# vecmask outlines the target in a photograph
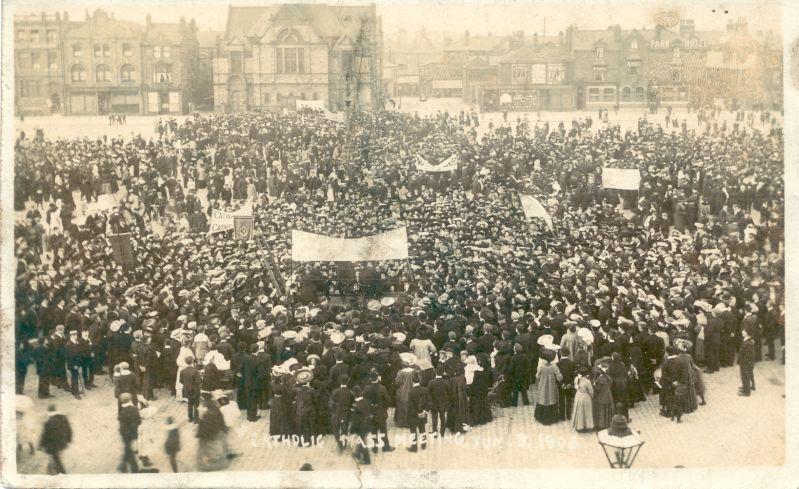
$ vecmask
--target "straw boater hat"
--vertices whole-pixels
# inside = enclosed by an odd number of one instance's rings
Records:
[[[296,380],[298,384],[305,384],[310,383],[313,378],[313,374],[312,370],[308,369],[301,369],[296,372]]]

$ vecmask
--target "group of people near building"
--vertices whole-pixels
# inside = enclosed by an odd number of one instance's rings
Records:
[[[755,361],[780,359],[775,345],[784,337],[782,132],[778,125],[742,127],[713,136],[705,130],[668,130],[642,120],[635,132],[614,125],[555,127],[518,121],[516,126],[478,131],[469,118],[378,112],[352,114],[350,130],[310,111],[284,114],[260,113],[194,115],[173,129],[174,137],[88,140],[18,139],[15,152],[16,204],[25,217],[16,226],[16,338],[17,392],[22,395],[35,365],[38,399],[48,399],[57,387],[77,396],[111,378],[125,450],[120,470],[139,470],[134,442],[139,409],[166,397],[187,403],[186,422],[198,423],[198,470],[221,470],[232,459],[226,433],[238,422],[267,423],[270,435],[310,447],[322,436],[333,436],[362,463],[370,462],[370,450],[393,451],[391,433],[401,430],[413,435],[407,449],[422,450],[431,437],[464,433],[519,404],[536,404],[529,414],[544,425],[568,421],[580,432],[607,429],[614,414],[632,418],[636,403],[660,402],[661,414],[677,421],[705,402],[705,386],[719,369],[741,362],[742,395],[753,394]],[[292,229],[345,238],[371,235],[406,226],[410,259],[346,265],[291,261]],[[244,241],[229,231],[207,233],[215,211],[233,211],[251,204],[255,231]],[[640,192],[602,188],[602,167],[640,168]],[[518,194],[535,195],[553,221],[524,217]],[[447,172],[418,171],[419,157],[434,163],[456,156],[458,168]],[[128,235],[131,259],[120,259],[119,234]],[[163,425],[174,456],[177,421]]]

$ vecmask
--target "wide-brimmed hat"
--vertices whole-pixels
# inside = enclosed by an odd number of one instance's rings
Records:
[[[309,383],[313,378],[313,372],[309,369],[301,369],[296,372],[296,379],[297,383],[302,384]]]

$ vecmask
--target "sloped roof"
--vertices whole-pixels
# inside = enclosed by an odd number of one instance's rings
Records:
[[[249,31],[253,28],[262,17],[276,8],[276,6],[264,7],[238,7],[229,6],[225,32],[225,38],[230,39],[235,37],[244,38]]]
[[[535,47],[529,46],[523,46],[504,55],[500,60],[501,63],[520,62],[544,62],[567,61],[572,59],[570,50],[564,47],[552,45],[540,45]]]
[[[112,18],[98,19],[96,17],[84,22],[79,22],[73,27],[68,29],[66,33],[66,37],[71,38],[133,38],[140,37],[143,32],[141,26],[133,22],[116,20]]]
[[[291,19],[295,18],[309,23],[320,36],[329,42],[333,42],[343,36],[348,36],[353,40],[357,39],[361,29],[361,18],[366,17],[374,18],[375,14],[374,8],[370,6],[333,6],[321,4],[281,4],[264,7],[229,7],[227,24],[224,36],[226,39],[254,37],[262,37],[271,26],[274,20],[285,18]]]
[[[497,36],[469,36],[468,44],[465,37],[465,36],[445,47],[444,51],[490,51],[494,50],[496,46],[502,42],[503,37]]]
[[[151,23],[145,31],[145,38],[150,41],[158,39],[164,39],[176,43],[180,43],[182,39],[180,24],[176,23]]]
[[[575,29],[574,31],[572,43],[575,50],[594,50],[598,42],[604,43],[604,46],[609,49],[618,49],[619,45],[614,36],[614,32],[612,28],[609,28],[604,30],[587,30]],[[622,31],[622,37],[624,34]]]

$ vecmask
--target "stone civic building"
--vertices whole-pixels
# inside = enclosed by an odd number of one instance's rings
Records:
[[[67,14],[49,17],[44,14],[35,22],[29,17],[15,17],[15,81],[17,85],[17,107],[24,113],[105,114],[109,113],[148,114],[178,114],[188,112],[191,93],[192,73],[197,62],[196,25],[183,19],[178,23],[152,23],[149,15],[145,26],[116,19],[103,10],[99,9],[81,21],[70,21]]]
[[[320,100],[328,110],[344,110],[348,101],[353,108],[369,109],[381,105],[382,37],[381,23],[374,6],[332,6],[321,4],[281,4],[264,7],[229,7],[224,37],[220,40],[213,63],[214,106],[217,111],[230,112],[257,109],[274,110],[295,108],[297,100]]]

